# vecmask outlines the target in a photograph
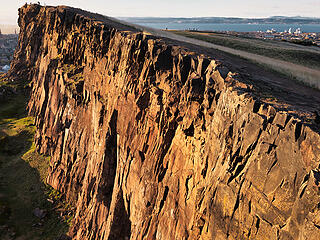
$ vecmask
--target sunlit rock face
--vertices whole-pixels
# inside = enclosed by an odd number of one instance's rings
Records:
[[[76,207],[74,222],[69,233],[73,239],[296,239],[320,239],[319,190],[320,173],[318,169],[320,154],[320,138],[318,133],[285,111],[281,111],[254,98],[250,87],[237,79],[237,74],[231,72],[219,62],[196,53],[192,53],[98,15],[67,7],[42,7],[38,5],[26,5],[20,9],[19,23],[21,31],[12,70],[30,80],[31,94],[29,105],[30,114],[35,115],[37,128],[35,143],[40,152],[51,156],[48,183],[66,195],[67,199],[73,201]]]

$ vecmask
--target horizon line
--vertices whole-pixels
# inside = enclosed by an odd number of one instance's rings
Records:
[[[173,19],[178,18],[192,19],[197,18],[232,18],[247,19],[251,20],[260,19],[264,19],[280,17],[287,18],[298,18],[315,19],[319,20],[320,18],[320,17],[298,16],[300,15],[292,16],[288,16],[278,15],[263,17],[248,17],[228,16],[196,16],[188,17],[182,16],[176,17],[172,16],[168,17],[164,16],[113,16],[96,13],[107,17],[122,18],[142,18],[140,19],[147,18],[152,18],[156,19],[157,18],[162,19],[169,18]],[[0,23],[0,26],[18,26],[18,25],[17,21],[16,23],[11,22],[13,23]]]

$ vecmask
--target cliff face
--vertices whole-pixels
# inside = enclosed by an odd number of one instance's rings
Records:
[[[320,239],[319,188],[320,174],[319,169],[320,135],[298,119],[269,105],[254,99],[249,86],[237,80],[238,76],[230,72],[219,62],[187,51],[136,31],[102,17],[67,7],[41,7],[37,5],[27,5],[20,9],[19,23],[21,31],[12,72],[23,72],[24,77],[31,81],[30,113],[36,116],[37,131],[35,141],[37,147],[40,152],[51,156],[48,184],[66,194],[67,198],[76,202],[76,215],[69,235],[75,239]]]

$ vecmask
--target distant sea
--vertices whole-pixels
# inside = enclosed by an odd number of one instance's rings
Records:
[[[176,23],[178,22],[156,23],[141,22],[129,21],[136,24],[147,26],[158,29],[181,30],[195,29],[200,30],[207,31],[205,30],[212,31],[231,31],[244,32],[261,31],[265,31],[273,28],[279,32],[282,32],[290,28],[294,31],[295,29],[300,28],[304,32],[320,32],[320,24],[298,24],[300,25],[294,24],[230,24],[220,23],[216,24],[212,23]]]

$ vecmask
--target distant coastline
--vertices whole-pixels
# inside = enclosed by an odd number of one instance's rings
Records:
[[[279,32],[283,32],[290,29],[290,28],[295,30],[299,28],[304,32],[311,32],[320,33],[320,24],[298,24],[300,25],[294,24],[225,24],[197,23],[199,24],[193,23],[150,23],[146,22],[142,23],[134,22],[130,22],[132,23],[146,26],[158,29],[181,30],[189,30],[212,31],[228,31],[245,32],[249,32],[262,31],[264,32],[270,29],[274,29]]]
[[[320,18],[295,17],[274,16],[267,18],[246,18],[224,17],[204,17],[182,18],[171,18],[149,17],[135,17],[119,18],[125,20],[140,23],[177,23],[188,24],[192,23],[203,24],[293,24],[297,25],[302,24],[320,24]]]
[[[258,19],[240,18],[222,18],[218,17],[208,18],[151,18],[153,17],[139,18],[130,17],[126,18],[120,18],[120,19],[136,24],[143,25],[159,29],[166,29],[183,30],[194,29],[204,31],[233,31],[242,32],[265,31],[269,29],[274,29],[278,31],[278,32],[282,32],[291,28],[294,29],[300,28],[304,32],[320,32],[320,18],[285,17],[277,16],[279,17],[262,18]]]

